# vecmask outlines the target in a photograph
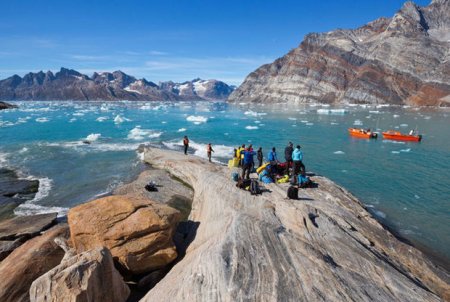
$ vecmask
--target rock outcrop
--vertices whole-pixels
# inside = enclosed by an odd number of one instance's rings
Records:
[[[80,100],[84,101],[97,100],[121,100],[162,101],[176,101],[183,100],[187,101],[204,100],[208,100],[217,98],[224,99],[231,93],[231,88],[223,82],[214,80],[193,82],[195,87],[200,87],[191,94],[185,94],[175,89],[167,89],[168,85],[159,86],[152,82],[142,79],[137,79],[120,71],[95,73],[90,77],[71,69],[61,68],[61,70],[55,74],[50,71],[46,72],[28,73],[23,78],[17,75],[8,78],[0,81],[0,99],[9,100]],[[201,86],[196,84],[202,82]]]
[[[6,168],[0,168],[0,219],[4,219],[13,215],[13,210],[20,204],[28,200],[33,198],[38,191],[39,187],[39,180],[20,179],[16,172],[10,169]]]
[[[110,250],[114,258],[122,268],[134,274],[138,274],[161,268],[171,262],[178,256],[172,238],[180,218],[180,213],[171,207],[144,199],[138,199],[125,196],[110,196],[83,204],[71,209],[68,213],[68,221],[70,228],[72,244],[78,253],[104,246]]]
[[[0,101],[0,110],[9,109],[18,108],[16,107],[18,106],[14,105],[4,102]]]
[[[32,283],[29,293],[30,293],[30,302],[69,301],[85,302],[98,301],[123,302],[127,300],[130,292],[129,288],[124,282],[122,277],[115,268],[111,254],[108,249],[103,247],[84,252],[64,260],[57,266],[40,277]]]
[[[300,45],[272,63],[264,65],[248,75],[243,84],[230,95],[229,102],[277,103],[300,103],[311,102],[334,103],[356,103],[410,105],[450,106],[450,0],[435,0],[425,8],[408,1],[392,18],[381,18],[354,30],[337,30],[320,34],[308,34]]]
[[[194,188],[194,199],[189,219],[199,224],[194,238],[187,250],[185,256],[141,301],[360,301],[440,301],[450,299],[449,272],[435,265],[417,249],[401,242],[377,222],[354,196],[324,177],[313,177],[319,188],[301,189],[299,201],[286,199],[287,185],[267,184],[268,191],[259,196],[252,196],[247,192],[236,188],[234,183],[230,180],[228,168],[209,163],[199,158],[185,156],[181,153],[150,148],[145,151],[145,160],[154,167],[168,170],[172,174],[187,181]]]
[[[62,237],[68,238],[68,226],[64,224],[58,225],[50,229],[43,234],[27,241],[22,245],[16,249],[6,258],[0,264],[0,297],[0,301],[5,302],[16,302],[29,301],[29,290],[33,281],[59,264],[63,258],[64,252],[54,241],[55,238]]]
[[[0,222],[0,261],[7,257],[11,252],[27,240],[38,235],[43,231],[49,228],[56,223],[57,213],[51,213],[47,214],[42,214],[30,216],[25,216],[15,217],[11,219]]]

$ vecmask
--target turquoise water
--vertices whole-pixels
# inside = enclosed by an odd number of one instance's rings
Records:
[[[206,158],[206,144],[211,142],[215,151],[213,158],[226,163],[235,145],[252,143],[256,147],[262,146],[265,154],[273,146],[277,147],[281,159],[287,141],[302,145],[307,169],[330,178],[356,195],[378,219],[412,242],[429,250],[443,258],[450,259],[450,112],[418,110],[404,108],[347,106],[331,112],[329,107],[311,106],[289,108],[284,105],[250,107],[246,105],[230,106],[224,103],[146,103],[126,102],[104,103],[46,102],[18,102],[20,109],[0,111],[0,166],[9,166],[20,170],[24,177],[31,176],[41,179],[40,190],[35,199],[18,207],[14,212],[19,215],[56,211],[63,215],[70,207],[108,192],[121,183],[129,181],[141,170],[139,144],[150,144],[180,150],[183,134],[191,138],[191,153]],[[416,127],[425,138],[419,143],[400,143],[391,141],[354,139],[348,136],[346,128],[354,126],[367,128],[396,129],[406,132]],[[82,140],[89,140],[92,144],[85,144]]]

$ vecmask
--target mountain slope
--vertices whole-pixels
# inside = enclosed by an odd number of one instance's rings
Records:
[[[91,78],[74,70],[63,68],[54,75],[50,70],[46,73],[41,71],[36,73],[28,73],[22,78],[16,75],[0,81],[0,99],[5,100],[81,100],[85,101],[94,100],[138,100],[151,101],[208,100],[225,99],[231,93],[232,89],[225,83],[215,80],[204,81],[197,79],[195,83],[211,82],[217,84],[204,87],[201,93],[186,94],[178,93],[167,88],[163,85],[161,87],[154,83],[143,79],[137,79],[120,71],[110,72],[94,73]],[[221,95],[215,86],[224,87]]]
[[[337,30],[320,34],[308,34],[300,45],[272,63],[264,65],[248,75],[242,85],[231,94],[228,100],[232,102],[251,102],[262,103],[279,102],[302,103],[308,102],[341,103],[403,104],[414,105],[450,106],[450,0],[434,0],[429,6],[421,7],[409,1],[391,18],[381,18],[354,30]]]

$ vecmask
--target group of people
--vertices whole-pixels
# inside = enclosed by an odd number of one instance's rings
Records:
[[[303,153],[300,145],[297,145],[295,149],[292,142],[289,142],[284,151],[285,158],[285,162],[281,163],[278,159],[276,149],[274,146],[267,156],[267,161],[269,162],[271,169],[271,174],[277,173],[280,167],[284,168],[284,175],[292,176],[296,176],[305,171],[305,167],[303,163]],[[242,146],[234,150],[234,157],[239,159],[239,165],[242,169],[242,179],[249,179],[251,171],[255,170],[254,156],[257,155],[258,167],[262,166],[264,160],[262,146],[255,152],[251,143],[247,148],[244,143]]]

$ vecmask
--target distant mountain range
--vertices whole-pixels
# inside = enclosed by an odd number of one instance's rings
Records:
[[[450,0],[433,0],[427,7],[421,7],[409,1],[391,18],[380,18],[361,27],[353,30],[340,29],[325,33],[309,33],[300,45],[272,63],[264,65],[248,75],[243,83],[229,97],[229,102],[280,103],[305,103],[310,102],[333,103],[345,103],[388,104],[422,106],[450,106]]]
[[[146,101],[215,100],[225,100],[233,90],[235,86],[230,86],[223,82],[216,80],[206,80],[196,79],[182,83],[166,82],[160,82],[159,85],[144,79],[137,79],[120,71],[95,73],[90,77],[71,69],[62,68],[54,74],[50,71],[34,73],[30,72],[23,77],[16,75],[0,81],[0,100],[81,100],[85,101],[96,100],[142,100]]]

